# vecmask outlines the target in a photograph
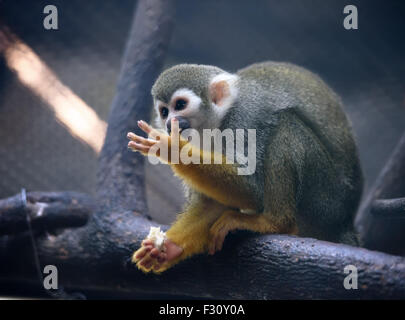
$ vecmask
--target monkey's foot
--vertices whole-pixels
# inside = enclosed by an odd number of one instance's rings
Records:
[[[213,224],[210,230],[211,238],[208,249],[209,254],[213,255],[216,252],[221,250],[226,236],[230,231],[237,229],[236,223],[237,219],[236,213],[230,211],[226,211],[228,212],[223,213],[219,219]]]
[[[139,269],[145,272],[151,272],[160,273],[168,269],[173,261],[180,256],[184,249],[180,247],[173,242],[169,239],[166,239],[165,241],[163,250],[160,250],[154,246],[153,240],[144,240],[140,249],[135,252],[132,257],[132,262],[136,264]]]

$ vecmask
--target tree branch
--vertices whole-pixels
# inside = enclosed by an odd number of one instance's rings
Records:
[[[157,294],[162,295],[225,299],[295,299],[299,298],[348,299],[382,298],[387,299],[405,298],[405,259],[363,249],[311,239],[279,235],[258,236],[243,232],[227,237],[223,250],[214,256],[197,256],[176,266],[161,275],[144,274],[136,269],[129,262],[130,256],[147,234],[150,226],[155,224],[141,217],[136,217],[117,224],[111,231],[104,224],[97,230],[87,228],[85,232],[77,232],[65,231],[63,235],[50,239],[39,239],[38,245],[42,264],[51,264],[56,265],[63,280],[61,284],[69,290],[80,290],[86,294],[89,290],[103,292],[108,291],[128,297]],[[21,264],[0,265],[0,275],[6,279],[16,279],[23,278],[32,283],[37,283],[36,277],[30,276],[31,269],[26,267],[21,271]],[[358,290],[346,290],[342,284],[346,276],[343,269],[348,265],[354,265],[358,270]],[[22,242],[7,247],[12,255],[0,258],[16,262],[15,252],[19,252],[19,261],[31,265],[32,260],[27,260],[29,252]],[[108,236],[103,236],[100,230],[108,230]],[[87,232],[91,232],[86,239]]]
[[[150,90],[162,67],[173,27],[174,4],[172,1],[152,0],[148,1],[140,0],[136,11],[123,58],[122,66],[117,88],[117,92],[112,105],[106,139],[99,161],[98,180],[98,191],[99,199],[112,208],[117,207],[135,211],[147,216],[147,208],[145,200],[144,175],[144,157],[138,153],[128,152],[126,134],[130,131],[143,134],[137,125],[137,120],[148,120],[150,116],[152,103]]]
[[[371,207],[370,212],[374,217],[389,218],[400,218],[405,219],[405,198],[400,198],[396,199],[382,199],[374,201]]]
[[[0,235],[14,235],[21,232],[27,231],[27,215],[29,215],[32,225],[34,231],[50,230],[63,228],[78,227],[85,225],[94,206],[91,199],[87,196],[76,192],[47,192],[43,193],[35,192],[27,195],[27,204],[23,202],[21,194],[0,201]]]
[[[405,132],[401,138],[392,154],[381,172],[367,197],[361,205],[355,223],[356,227],[360,234],[362,241],[364,247],[393,254],[405,255],[405,246],[403,245],[405,241],[405,219],[400,219],[402,209],[402,216],[405,216],[403,202],[400,198],[405,197]]]

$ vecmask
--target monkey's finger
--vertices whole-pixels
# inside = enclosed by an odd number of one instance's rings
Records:
[[[150,262],[146,264],[145,263],[144,268],[147,269],[149,272],[151,268],[152,268],[153,264],[153,263],[154,262]]]
[[[212,255],[214,254],[216,250],[215,251],[216,247],[216,239],[217,233],[215,233],[212,237],[210,242],[209,243],[208,252],[211,256]]]
[[[215,253],[215,239],[211,239],[211,243],[210,241],[209,246],[208,252],[211,256],[212,255]]]
[[[138,122],[138,126],[146,133],[147,133],[150,138],[157,140],[159,140],[158,137],[162,136],[163,133],[155,129],[145,122],[146,121],[141,120],[139,121]]]
[[[143,246],[134,253],[132,259],[133,262],[136,262],[143,258],[152,248],[152,246]]]
[[[149,135],[147,136],[154,138],[151,134],[151,133],[153,130],[153,129],[149,124],[142,120],[141,120],[137,122],[139,128],[147,134]]]
[[[144,153],[148,153],[150,149],[150,146],[146,146],[133,141],[130,141],[128,144],[128,148],[132,149],[130,150],[139,151]]]
[[[160,252],[159,249],[155,248],[154,248],[150,251],[150,255],[152,258],[156,258],[158,257]]]
[[[209,254],[211,255],[215,254],[215,252],[221,250],[218,248],[222,247],[221,242],[222,241],[223,242],[227,232],[224,228],[225,227],[221,227],[217,230],[216,230],[214,234],[209,245]]]
[[[228,230],[224,229],[222,229],[219,233],[216,238],[215,245],[215,250],[218,251],[222,250],[223,245],[225,238],[228,233]]]
[[[143,137],[137,135],[131,132],[129,132],[127,136],[127,138],[135,142],[140,143],[146,146],[152,146],[157,143],[157,141],[152,139],[147,139]]]
[[[141,144],[131,141],[128,144],[128,148],[135,152],[138,151],[144,153],[146,153],[150,150],[147,150],[151,147],[141,145]]]
[[[161,267],[161,265],[162,264],[158,263],[154,265],[153,268],[154,271],[158,271]]]
[[[142,242],[142,246],[146,246],[150,245],[152,246],[154,245],[154,241],[149,239],[144,239]]]
[[[157,258],[158,263],[163,264],[167,259],[167,254],[163,252],[160,252],[160,253]]]
[[[145,273],[147,273],[151,271],[147,269],[140,265],[139,263],[139,261],[136,265],[138,269],[144,272]]]
[[[138,262],[145,256],[146,252],[140,252],[138,253],[134,253],[131,260],[132,260],[132,263],[136,263]]]
[[[146,260],[142,265],[144,268],[149,270],[156,262],[156,260],[152,259],[150,260]]]
[[[149,134],[149,133],[152,129],[152,128],[149,124],[142,120],[139,120],[137,123],[139,128],[145,132],[145,133]]]
[[[135,138],[133,141],[128,142],[128,148],[134,149],[134,145],[129,143],[133,142],[136,143],[138,145],[142,145],[142,146],[150,148],[157,143],[157,141],[149,139],[147,139],[140,137],[142,139],[137,139],[135,142]],[[134,151],[138,151],[137,149]]]
[[[174,116],[171,120],[171,135],[172,143],[175,143],[179,141],[180,131],[179,126],[179,122]]]
[[[146,268],[148,268],[147,266],[152,264],[152,262],[156,259],[151,258],[149,254],[148,255],[144,255],[146,256],[144,257],[140,260],[139,261],[138,263],[142,266]]]

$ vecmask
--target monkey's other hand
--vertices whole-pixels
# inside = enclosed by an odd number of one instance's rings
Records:
[[[163,132],[158,131],[142,120],[137,122],[139,127],[146,133],[148,134],[148,138],[145,138],[134,133],[130,131],[127,135],[127,139],[131,140],[128,144],[128,148],[134,151],[138,151],[147,156],[153,146],[157,145],[160,141],[160,144],[169,143],[169,136]]]
[[[163,251],[155,247],[153,241],[147,239],[142,242],[142,247],[133,254],[132,258],[132,262],[136,264],[139,269],[145,272],[149,272],[160,273],[166,270],[171,266],[171,262],[173,261],[181,255],[184,249],[180,247],[173,242],[169,239],[165,240]]]
[[[130,132],[127,136],[131,141],[128,144],[128,148],[134,151],[138,151],[145,155],[152,155],[158,157],[165,162],[170,163],[173,158],[172,152],[176,150],[178,152],[183,145],[188,142],[188,141],[180,137],[179,121],[175,118],[171,118],[171,128],[172,128],[170,136],[163,132],[153,128],[143,120],[138,121],[139,128],[149,135],[147,139]],[[172,148],[171,146],[176,143],[180,148]]]

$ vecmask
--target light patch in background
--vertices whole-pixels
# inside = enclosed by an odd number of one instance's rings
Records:
[[[8,66],[18,77],[21,82],[43,100],[44,100],[54,113],[58,121],[69,131],[71,135],[78,139],[92,148],[96,153],[100,152],[103,145],[107,127],[106,122],[100,119],[94,110],[89,106],[68,87],[63,84],[55,74],[39,57],[33,50],[16,37],[12,37],[16,40],[6,47],[4,52],[4,56]]]

